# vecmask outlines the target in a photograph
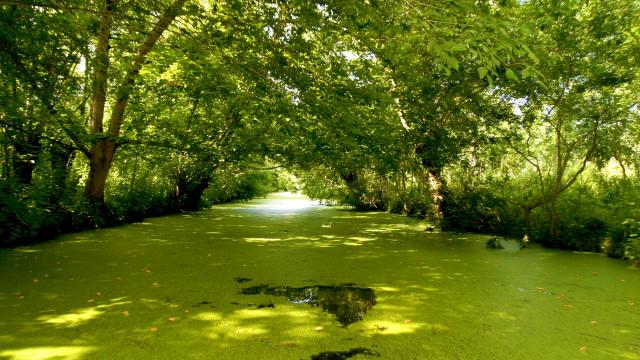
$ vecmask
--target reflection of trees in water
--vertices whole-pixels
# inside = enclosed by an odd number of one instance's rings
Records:
[[[376,304],[374,291],[369,288],[361,288],[348,285],[338,286],[325,286],[321,285],[309,287],[294,288],[285,286],[275,286],[261,285],[259,286],[244,288],[241,294],[250,295],[255,295],[259,294],[277,296],[285,296],[290,302],[297,303],[307,303],[314,307],[320,307],[322,310],[335,315],[340,323],[345,327],[357,321],[363,320],[365,313],[369,310]]]
[[[311,356],[311,360],[342,360],[347,359],[353,357],[357,355],[364,355],[380,357],[380,353],[364,348],[356,348],[346,351],[338,351],[324,352],[317,355]]]

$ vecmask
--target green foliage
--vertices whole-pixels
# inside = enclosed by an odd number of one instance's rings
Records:
[[[555,248],[584,251],[600,252],[604,240],[608,229],[607,224],[601,219],[590,217],[579,217],[563,217],[563,219],[558,225],[559,235],[555,237],[550,236],[547,231],[548,226],[545,222],[541,223],[542,226],[532,231],[531,240],[542,244],[549,247]]]
[[[473,232],[489,234],[508,234],[510,229],[516,227],[517,220],[510,215],[506,206],[506,201],[498,196],[489,189],[477,189],[473,191],[456,192],[450,197],[450,201],[448,205],[450,215],[443,224],[443,228],[461,231]]]
[[[632,219],[627,219],[621,224],[624,228],[624,258],[628,260],[633,264],[640,267],[640,221]]]
[[[234,171],[220,170],[214,176],[212,182],[203,195],[203,202],[205,206],[239,200],[244,201],[257,197],[263,197],[270,193],[280,191],[296,191],[295,186],[285,174],[279,174],[275,171],[267,170],[251,170],[244,173],[238,173]]]

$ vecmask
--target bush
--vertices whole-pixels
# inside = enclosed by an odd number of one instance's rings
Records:
[[[625,236],[624,245],[624,258],[630,261],[634,266],[640,266],[640,221],[632,219],[627,219],[621,224],[625,227],[624,238]]]
[[[557,226],[559,235],[556,237],[549,236],[548,229],[548,223],[542,223],[532,231],[532,239],[548,247],[570,250],[598,252],[602,251],[602,245],[607,235],[608,226],[603,220],[591,217],[587,218],[576,217],[568,219],[565,217]]]
[[[508,214],[506,201],[489,191],[478,189],[476,190],[451,195],[446,211],[449,213],[442,228],[463,231],[491,234],[501,234],[506,235],[509,231],[510,225],[513,221]]]

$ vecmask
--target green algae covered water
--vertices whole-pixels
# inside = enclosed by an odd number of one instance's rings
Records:
[[[640,359],[640,271],[598,254],[582,254],[531,247],[520,251],[516,243],[507,242],[504,250],[485,249],[486,236],[424,232],[425,225],[405,217],[383,213],[365,213],[320,206],[298,195],[279,194],[247,203],[218,206],[212,210],[151,219],[144,222],[121,227],[66,235],[55,241],[34,246],[0,250],[0,359],[80,360],[87,359],[407,359]]]

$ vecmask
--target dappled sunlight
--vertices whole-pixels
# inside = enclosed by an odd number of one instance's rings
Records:
[[[0,358],[5,358],[8,360],[79,360],[97,349],[96,347],[86,346],[61,346],[59,347],[35,347],[19,349],[0,350]]]
[[[108,304],[103,304],[92,307],[81,308],[69,313],[57,315],[45,315],[39,316],[36,320],[43,323],[64,327],[77,327],[102,315],[110,309],[114,307],[131,303],[130,301],[119,301],[122,299],[116,299]]]
[[[349,237],[348,239],[357,241],[358,242],[368,242],[375,241],[378,239],[376,238],[355,237]]]
[[[57,325],[69,327],[73,327],[78,326],[103,314],[105,312],[99,310],[95,308],[84,308],[82,309],[78,309],[76,312],[67,314],[59,315],[44,315],[37,318],[36,320],[44,323]]]
[[[332,216],[331,219],[369,219],[372,217],[368,215],[361,215],[357,213],[352,213],[354,214],[344,215]]]
[[[214,312],[202,312],[191,316],[193,317],[192,318],[197,320],[204,321],[219,321],[223,319],[223,317],[221,314]]]
[[[517,317],[513,315],[503,311],[499,312],[492,312],[491,314],[496,317],[500,319],[514,321],[518,320],[517,319]]]
[[[264,336],[280,334],[291,336],[300,340],[304,338],[308,339],[323,336],[309,326],[309,321],[317,317],[311,312],[284,305],[278,305],[279,310],[269,309],[241,309],[225,315],[214,312],[205,312],[192,315],[192,319],[205,322],[207,337],[221,342],[218,346],[226,346],[225,341],[231,340],[249,340],[257,336]]]
[[[32,253],[36,253],[40,252],[40,250],[31,248],[16,248],[12,250],[16,252],[17,253],[25,253],[27,254]]]
[[[287,239],[279,238],[244,238],[244,241],[251,243],[254,242],[267,242],[282,241]]]
[[[298,211],[294,217],[280,215],[291,211],[267,210],[270,199],[260,199],[247,205],[263,205],[262,209],[224,204],[206,212],[150,219],[147,223],[70,235],[61,241],[6,251],[0,259],[0,271],[13,276],[0,278],[0,359],[67,359],[112,358],[114,353],[125,359],[175,359],[188,352],[193,358],[248,359],[306,359],[323,352],[371,349],[392,360],[399,354],[414,354],[418,358],[446,359],[469,353],[488,359],[521,359],[553,358],[558,354],[580,354],[583,345],[594,358],[629,358],[638,351],[628,346],[638,331],[640,272],[603,257],[532,248],[515,252],[485,249],[486,235],[426,232],[418,221],[383,213],[361,213],[320,206]],[[513,338],[526,338],[514,353]],[[64,348],[74,338],[78,347]],[[368,290],[376,296],[364,301]],[[535,343],[547,344],[540,350]],[[353,288],[365,289],[360,295]],[[548,329],[540,333],[529,329]]]
[[[399,292],[400,290],[400,289],[396,287],[386,286],[382,286],[374,285],[373,288],[382,293],[383,292]]]

